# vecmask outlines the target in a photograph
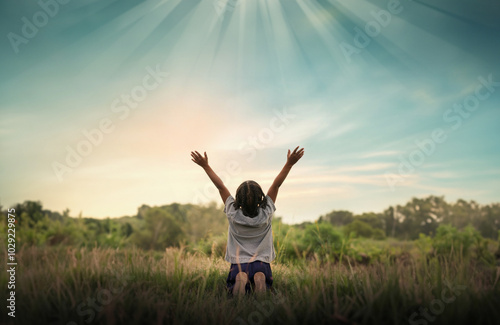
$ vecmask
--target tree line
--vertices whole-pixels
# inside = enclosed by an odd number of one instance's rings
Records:
[[[26,201],[12,206],[16,212],[16,234],[18,245],[68,245],[118,247],[132,246],[152,250],[162,250],[166,247],[188,245],[206,251],[223,250],[227,233],[227,221],[222,207],[214,203],[199,205],[174,203],[155,207],[143,205],[137,209],[137,215],[100,219],[78,216],[70,216],[70,210],[66,209],[62,213],[45,209],[40,201]],[[316,241],[322,236],[321,231],[326,232],[331,236],[333,229],[342,236],[353,238],[369,238],[380,240],[390,237],[402,240],[415,240],[423,236],[435,237],[440,226],[450,226],[457,230],[473,229],[484,238],[497,239],[500,229],[500,203],[481,205],[473,201],[467,201],[460,199],[453,203],[446,202],[444,197],[430,196],[425,198],[413,198],[404,205],[392,206],[379,213],[370,212],[357,215],[349,211],[335,210],[319,217],[316,221],[293,225],[283,224],[280,217],[274,217],[273,226],[276,235],[286,236],[290,230],[301,234],[300,239],[304,247],[317,245]],[[2,222],[0,227],[6,228],[6,222]],[[0,207],[4,215],[8,212]],[[2,236],[7,232],[1,230]]]

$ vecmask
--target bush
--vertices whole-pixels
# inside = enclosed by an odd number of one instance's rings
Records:
[[[198,241],[194,248],[195,251],[198,251],[208,256],[215,257],[220,257],[224,258],[226,250],[227,242],[227,233],[222,235],[215,236],[211,236],[202,239]]]
[[[300,232],[294,227],[284,223],[278,218],[273,219],[273,242],[276,252],[276,262],[283,262],[286,260],[295,260],[302,257],[302,253],[299,249],[298,244],[297,245],[299,239],[298,237]]]
[[[167,247],[175,246],[178,247],[185,238],[185,235],[177,220],[172,215],[160,208],[155,207],[147,210],[144,217],[144,223],[139,231],[133,233],[132,238],[132,242],[136,244],[139,247],[144,249],[159,250],[163,250]]]
[[[418,249],[420,253],[422,256],[426,256],[432,251],[433,245],[433,239],[430,237],[424,234],[420,233],[419,235],[419,239],[415,240],[415,245]]]
[[[349,237],[354,237],[352,238],[360,237],[378,239],[385,239],[385,233],[380,229],[374,228],[367,223],[358,219],[343,227],[344,234]]]
[[[436,254],[440,255],[443,254],[460,253],[465,256],[469,253],[469,249],[473,244],[481,242],[482,238],[478,231],[469,225],[461,231],[459,231],[454,227],[450,225],[440,225],[436,231],[436,236],[432,240],[432,245]]]
[[[324,257],[327,255],[332,255],[343,252],[344,246],[344,238],[341,232],[336,229],[329,223],[315,223],[306,226],[301,239],[300,242],[302,250],[306,252],[311,252],[317,253],[320,258]]]

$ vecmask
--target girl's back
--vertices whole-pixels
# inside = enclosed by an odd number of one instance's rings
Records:
[[[275,252],[273,244],[272,229],[272,216],[275,210],[275,204],[269,196],[264,197],[266,203],[263,207],[259,206],[254,217],[250,217],[244,214],[244,209],[236,205],[233,197],[229,196],[226,201],[224,211],[229,221],[228,238],[225,260],[231,263],[247,263],[257,260],[269,263],[275,258]]]

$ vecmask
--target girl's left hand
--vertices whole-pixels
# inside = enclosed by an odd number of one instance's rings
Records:
[[[200,166],[204,168],[209,166],[208,162],[208,158],[206,152],[204,152],[204,156],[202,156],[199,152],[195,151],[193,152],[191,152],[192,160],[194,162]]]

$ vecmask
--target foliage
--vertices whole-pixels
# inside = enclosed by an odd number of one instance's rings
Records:
[[[133,238],[132,241],[137,244],[140,248],[161,250],[167,247],[174,246],[178,246],[185,237],[185,235],[178,221],[174,216],[163,209],[159,208],[151,208],[146,211],[144,215],[144,222],[139,230],[133,234]]]
[[[366,213],[355,215],[348,211],[333,211],[320,217],[317,222],[304,222],[298,225],[285,224],[278,216],[273,217],[273,232],[274,244],[279,262],[296,262],[304,258],[323,260],[341,260],[343,256],[359,261],[372,261],[385,258],[384,254],[396,258],[395,248],[382,244],[388,238],[411,239],[415,249],[424,254],[456,254],[469,255],[488,264],[495,264],[495,252],[500,257],[500,247],[495,241],[500,231],[500,204],[493,204],[482,206],[472,201],[459,200],[454,204],[447,203],[442,197],[431,196],[423,199],[413,199],[402,206],[391,207],[380,213]],[[16,239],[19,245],[127,248],[136,247],[144,249],[162,251],[168,247],[185,247],[189,251],[217,257],[224,255],[227,235],[227,220],[222,207],[214,203],[203,205],[181,204],[177,203],[155,207],[144,205],[139,207],[136,215],[117,218],[98,219],[79,216],[72,217],[68,209],[60,213],[44,209],[40,201],[27,201],[15,206],[18,232]],[[364,244],[370,238],[372,247]],[[0,226],[3,230],[6,225],[4,221]]]
[[[385,232],[381,229],[372,227],[370,224],[358,219],[343,227],[343,230],[346,236],[355,238],[358,237],[370,238],[379,239],[385,239]]]
[[[330,223],[320,222],[308,225],[307,225],[300,239],[301,250],[307,252],[314,252],[321,258],[343,252],[344,244],[344,238],[342,234],[338,229],[333,227]]]
[[[273,218],[273,222],[272,226],[273,230],[273,236],[274,246],[276,251],[277,257],[277,261],[282,262],[289,260],[295,260],[298,258],[303,257],[298,245],[300,230],[293,226],[286,224],[282,222],[281,218]],[[302,247],[305,245],[301,245]]]
[[[467,255],[471,246],[479,241],[480,236],[479,232],[472,227],[468,226],[460,232],[454,227],[450,225],[441,225],[437,228],[436,235],[432,241],[432,245],[437,255],[453,254],[452,253],[463,255]]]
[[[202,253],[207,256],[212,257],[223,257],[225,256],[227,241],[227,233],[222,235],[214,236],[207,237],[209,238],[204,238],[199,241],[193,245],[194,247],[193,251]]]
[[[431,253],[431,252],[433,248],[433,242],[432,238],[426,235],[421,233],[420,235],[419,233],[419,238],[415,241],[415,245],[418,249],[421,256],[426,256]]]
[[[348,224],[353,221],[353,216],[354,216],[352,212],[343,210],[335,211],[335,210],[325,215],[320,217],[319,220],[320,222],[325,221],[330,223],[335,226],[339,227]]]
[[[385,229],[385,220],[379,215],[375,213],[369,212],[371,213],[364,213],[358,216],[355,216],[354,220],[358,220],[363,222],[367,224],[371,227],[375,229]]]

